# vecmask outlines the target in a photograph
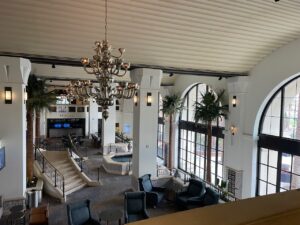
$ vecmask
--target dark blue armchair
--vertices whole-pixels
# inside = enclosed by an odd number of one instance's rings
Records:
[[[96,220],[91,217],[90,206],[90,200],[86,200],[84,201],[75,203],[67,204],[67,205],[68,225],[100,225],[100,223]]]
[[[194,179],[190,179],[188,187],[186,191],[178,193],[176,197],[176,201],[177,205],[181,208],[189,208],[189,206],[198,205],[203,201],[205,192],[205,183],[204,183],[199,180]]]
[[[148,214],[146,210],[146,205],[145,196],[146,196],[145,192],[125,192],[124,211],[125,223],[128,223],[140,220],[149,218]]]
[[[183,209],[189,209],[197,207],[201,207],[216,204],[219,202],[219,193],[215,191],[211,188],[209,187],[205,187],[205,183],[195,179],[190,179],[189,184],[187,191],[181,192],[177,194],[176,198],[176,202],[179,207]]]
[[[164,195],[166,189],[161,187],[153,187],[151,180],[151,175],[149,174],[145,174],[147,175],[144,175],[138,179],[139,181],[139,187],[141,191],[145,191],[146,193],[146,204],[151,207],[156,207],[159,202],[163,199]]]

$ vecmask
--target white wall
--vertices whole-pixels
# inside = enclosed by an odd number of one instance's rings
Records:
[[[0,133],[1,144],[6,147],[6,165],[4,169],[0,171],[0,195],[3,195],[5,199],[19,198],[24,196],[26,187],[26,139],[25,135],[26,127],[26,109],[24,101],[25,88],[31,67],[29,60],[9,57],[0,57]],[[13,100],[12,104],[4,104],[4,87],[12,87],[13,96]]]

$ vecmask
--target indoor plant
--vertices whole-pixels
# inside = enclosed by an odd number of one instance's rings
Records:
[[[205,180],[210,183],[211,181],[211,157],[212,135],[212,122],[220,118],[225,117],[228,110],[228,105],[223,105],[221,104],[223,96],[225,91],[223,90],[220,91],[216,93],[212,90],[207,90],[204,94],[200,94],[202,95],[202,100],[199,102],[195,102],[195,111],[194,118],[196,123],[200,121],[200,120],[204,122],[205,123],[207,128],[206,155],[207,162],[206,165],[206,175]]]

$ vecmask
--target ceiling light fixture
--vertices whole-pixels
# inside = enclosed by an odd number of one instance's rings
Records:
[[[114,105],[114,98],[132,98],[135,94],[136,90],[138,89],[138,85],[134,83],[114,83],[114,76],[121,77],[125,75],[130,66],[130,63],[125,63],[122,57],[125,51],[124,47],[119,49],[120,56],[115,56],[112,54],[113,48],[108,42],[107,37],[107,29],[108,25],[107,20],[107,0],[105,0],[105,40],[95,42],[95,54],[92,60],[86,57],[82,58],[81,61],[85,71],[89,74],[93,74],[96,76],[97,82],[93,89],[89,89],[89,95],[95,99],[98,105],[102,106],[103,110],[102,115],[104,119],[107,119],[109,115],[108,111],[108,107]]]

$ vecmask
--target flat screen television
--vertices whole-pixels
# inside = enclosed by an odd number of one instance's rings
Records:
[[[54,128],[62,128],[62,124],[58,123],[55,123],[54,126]]]
[[[2,170],[5,166],[5,147],[1,147],[3,148],[0,148],[0,170]]]
[[[70,123],[64,123],[63,126],[65,128],[71,128],[71,127]]]

